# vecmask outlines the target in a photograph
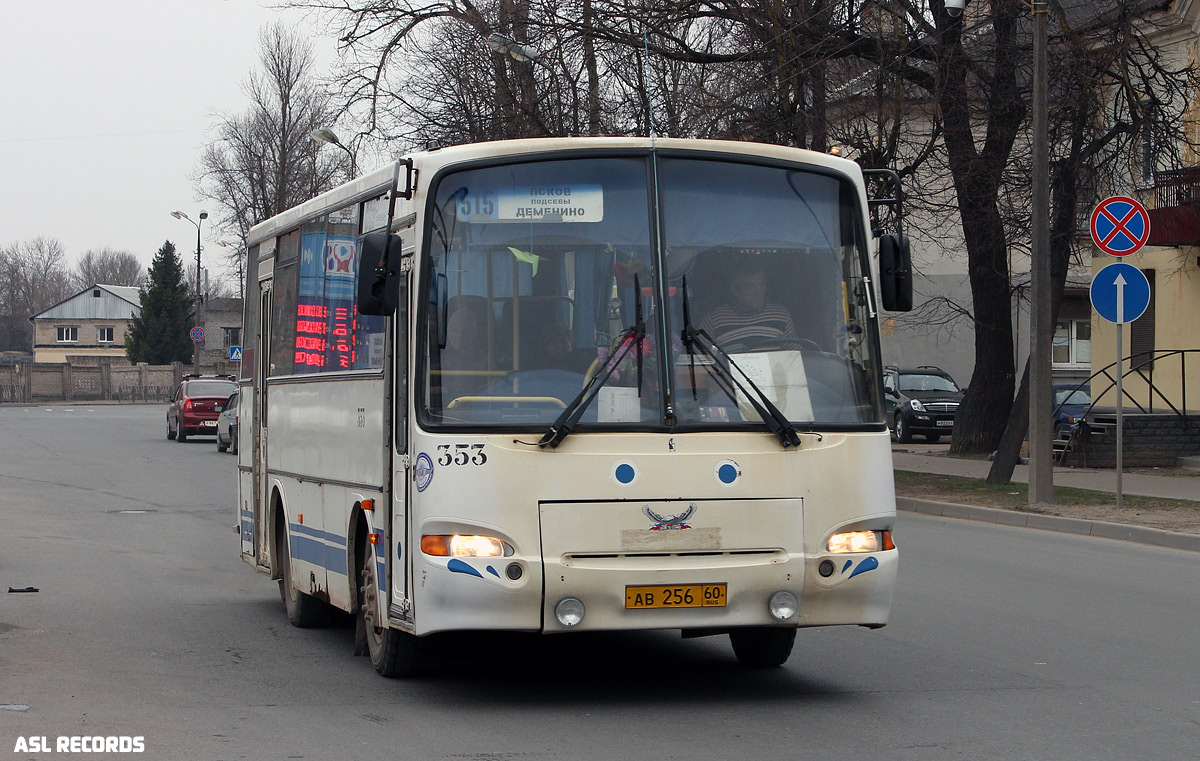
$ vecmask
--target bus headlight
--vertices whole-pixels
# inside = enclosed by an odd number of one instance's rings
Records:
[[[421,549],[426,555],[445,557],[449,556],[458,557],[504,557],[507,553],[505,544],[500,540],[493,537],[477,535],[455,535],[424,535],[421,540]]]
[[[895,549],[891,535],[891,531],[851,531],[832,535],[828,540],[826,550],[831,553],[864,553]]]

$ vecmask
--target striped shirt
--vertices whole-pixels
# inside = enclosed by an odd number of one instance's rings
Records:
[[[775,339],[784,337],[795,338],[797,334],[790,313],[781,305],[768,303],[759,311],[753,314],[743,314],[730,305],[720,305],[713,309],[702,322],[701,326],[716,342],[732,344],[753,344],[764,339]]]

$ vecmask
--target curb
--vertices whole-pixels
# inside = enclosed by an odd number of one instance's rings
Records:
[[[1133,542],[1162,547],[1192,551],[1200,551],[1200,535],[1175,532],[1158,529],[1099,521],[1045,515],[993,508],[946,503],[898,496],[896,500],[897,509],[933,516],[971,520],[1011,526],[1016,526]]]

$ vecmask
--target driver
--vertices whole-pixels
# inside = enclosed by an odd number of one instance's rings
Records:
[[[744,348],[752,348],[777,342],[781,339],[799,339],[788,309],[779,304],[767,301],[767,272],[760,261],[750,260],[747,265],[735,272],[730,282],[731,302],[717,306],[705,317],[700,326],[714,341],[723,346],[740,346]]]

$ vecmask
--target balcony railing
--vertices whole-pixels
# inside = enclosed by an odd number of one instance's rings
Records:
[[[1155,173],[1154,195],[1156,208],[1150,210],[1151,231],[1148,243],[1152,245],[1200,245],[1200,166]]]

